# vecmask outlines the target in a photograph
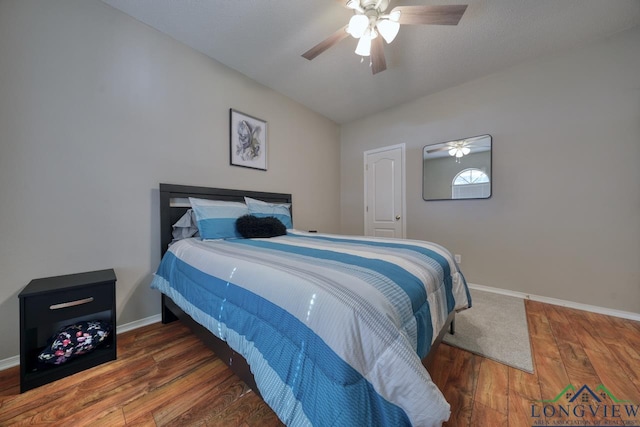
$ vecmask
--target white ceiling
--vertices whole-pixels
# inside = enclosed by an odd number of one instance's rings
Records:
[[[311,61],[302,58],[301,54],[347,23],[352,12],[333,0],[101,0],[264,85],[280,92],[338,123],[345,123],[500,70],[535,57],[595,41],[640,24],[640,0],[439,0],[392,0],[390,9],[397,5],[470,4],[458,26],[402,26],[396,40],[385,48],[387,70],[372,76],[367,60],[360,64],[360,57],[353,52],[357,41],[349,37]]]

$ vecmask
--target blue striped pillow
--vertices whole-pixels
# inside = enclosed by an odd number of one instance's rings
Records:
[[[259,217],[274,217],[280,220],[288,230],[293,228],[290,208],[290,204],[273,204],[247,197],[244,198],[250,214]]]
[[[200,235],[202,239],[220,239],[242,237],[238,232],[236,228],[236,219],[249,213],[247,206],[243,203],[239,202],[231,202],[225,201],[189,198],[190,203],[195,214]]]

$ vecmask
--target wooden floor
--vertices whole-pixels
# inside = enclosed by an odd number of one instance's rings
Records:
[[[168,325],[156,324],[118,335],[118,360],[19,395],[19,373],[17,367],[0,372],[0,426],[46,424],[77,426],[276,426],[281,424],[273,412],[182,325],[176,322]],[[536,373],[529,374],[443,344],[429,369],[435,382],[451,405],[452,414],[447,426],[533,426],[531,404],[542,399],[553,399],[569,384],[595,387],[602,383],[619,399],[640,403],[640,323],[529,301],[525,301]]]

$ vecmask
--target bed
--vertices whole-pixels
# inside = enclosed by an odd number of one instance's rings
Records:
[[[162,259],[151,286],[162,293],[162,322],[167,323],[179,319],[184,322],[271,407],[285,424],[294,426],[311,425],[406,425],[437,426],[449,418],[450,407],[424,367],[454,318],[455,312],[470,307],[471,299],[463,276],[447,250],[429,242],[324,234],[288,229],[286,235],[264,239],[235,238],[212,240],[188,238],[172,243],[172,227],[189,209],[189,198],[242,202],[247,197],[275,205],[291,204],[291,195],[285,194],[160,184],[161,233]]]

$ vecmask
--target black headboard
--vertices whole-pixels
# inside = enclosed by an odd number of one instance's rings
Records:
[[[191,186],[168,184],[160,183],[160,215],[161,237],[161,254],[164,255],[168,248],[169,244],[172,240],[172,225],[190,208],[183,204],[175,204],[175,199],[184,199],[191,197],[207,199],[244,202],[244,196],[272,203],[292,203],[292,194],[238,190]]]

